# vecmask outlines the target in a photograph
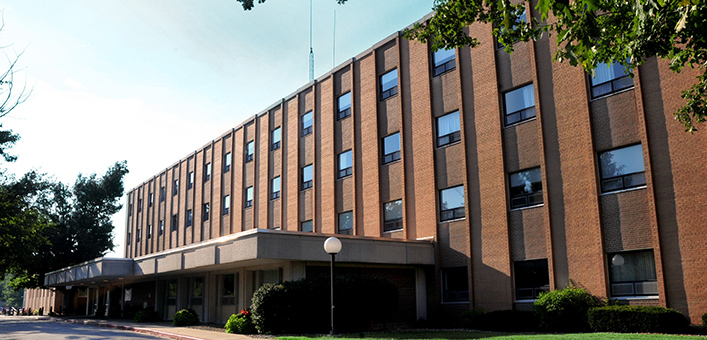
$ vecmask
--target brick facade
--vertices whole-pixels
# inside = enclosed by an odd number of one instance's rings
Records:
[[[497,48],[489,25],[475,24],[469,31],[481,41],[481,47],[456,49],[453,70],[434,76],[434,56],[427,45],[403,39],[398,32],[205,145],[129,192],[125,257],[138,257],[256,228],[301,231],[301,223],[312,219],[314,233],[336,234],[341,212],[353,211],[353,236],[362,237],[434,240],[438,257],[428,298],[432,311],[440,305],[445,268],[467,268],[469,297],[464,306],[482,307],[487,311],[509,309],[518,304],[515,264],[522,261],[547,260],[549,289],[564,288],[572,281],[600,297],[623,298],[612,293],[611,254],[639,250],[653,250],[658,294],[625,299],[628,303],[659,305],[676,308],[696,322],[707,309],[707,212],[700,203],[707,200],[707,132],[686,133],[671,115],[681,104],[680,91],[694,80],[694,72],[672,73],[665,62],[651,58],[637,70],[631,87],[597,99],[591,97],[591,84],[584,70],[551,61],[556,43],[546,36],[535,42],[517,42],[512,56]],[[646,185],[615,192],[603,193],[599,153],[638,143],[642,146]],[[520,209],[511,209],[510,173],[538,167],[540,171],[543,203]],[[506,127],[504,93],[533,83],[535,117]],[[464,218],[441,222],[440,190],[461,185],[464,189]],[[437,118],[458,110],[461,141],[437,148]],[[402,199],[402,230],[384,231],[385,203]],[[384,164],[383,137],[400,134],[400,160]],[[398,71],[397,94],[382,99],[380,76],[393,69]],[[339,154],[352,149],[353,175],[338,179]],[[338,120],[338,97],[350,91],[352,115]],[[302,189],[302,167],[313,164],[312,188]],[[312,133],[303,137],[302,115],[313,110]],[[280,176],[280,198],[271,199],[272,178]],[[272,130],[281,128],[281,147],[272,151]],[[246,188],[254,186],[253,207],[244,207]],[[246,144],[255,141],[254,161],[246,162]],[[224,171],[225,154],[231,153],[231,171]],[[186,226],[187,210],[193,213],[192,226]],[[211,177],[207,181],[203,169],[211,163]],[[209,220],[205,221],[204,204],[210,204]],[[195,172],[193,187],[188,188],[189,174]],[[154,204],[148,208],[149,193],[154,193]],[[225,196],[230,196],[230,207],[222,206]],[[164,221],[164,234],[157,232],[160,221]],[[165,201],[160,200],[160,188],[165,187]],[[172,215],[179,222],[172,230]]]

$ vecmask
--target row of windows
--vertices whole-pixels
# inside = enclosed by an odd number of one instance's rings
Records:
[[[607,254],[609,269],[610,291],[612,297],[653,296],[658,295],[657,277],[653,249],[646,250],[628,251]],[[550,288],[549,282],[548,259],[538,259],[536,260],[517,261],[513,263],[515,296],[515,300],[536,300],[542,292],[548,292]],[[467,267],[442,268],[442,276],[443,302],[469,302]]]

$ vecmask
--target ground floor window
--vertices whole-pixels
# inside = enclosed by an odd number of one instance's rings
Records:
[[[194,305],[199,306],[203,304],[204,286],[204,281],[203,277],[191,278],[191,286],[190,303],[193,307]]]
[[[608,254],[610,270],[611,291],[611,295],[615,297],[628,296],[637,296],[658,295],[658,289],[656,271],[653,250],[641,250]]]
[[[469,302],[469,288],[467,267],[454,267],[452,268],[442,268],[442,280],[443,302]]]
[[[221,305],[234,305],[237,303],[238,289],[238,274],[226,274],[222,275],[221,286],[221,293],[222,291],[221,300]]]
[[[176,305],[177,303],[178,289],[177,281],[175,280],[171,280],[167,282],[167,287],[166,291],[167,295],[167,305]]]
[[[540,293],[549,291],[549,280],[548,263],[547,259],[539,259],[537,260],[518,261],[514,262],[515,286],[515,300],[536,299]]]

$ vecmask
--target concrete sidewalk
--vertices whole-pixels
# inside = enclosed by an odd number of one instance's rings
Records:
[[[251,340],[255,339],[245,335],[225,333],[225,329],[221,332],[183,327],[176,327],[160,324],[138,323],[125,320],[101,320],[95,319],[67,318],[59,318],[53,317],[52,320],[59,322],[69,322],[94,326],[126,330],[166,338],[180,340]]]

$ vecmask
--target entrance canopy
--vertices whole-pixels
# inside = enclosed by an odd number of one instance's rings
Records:
[[[238,265],[254,265],[286,260],[297,261],[329,261],[329,255],[323,250],[323,243],[330,235],[263,229],[255,229],[135,258],[122,259],[100,258],[45,274],[45,286],[89,285],[141,280],[160,275],[189,272],[208,271]],[[337,256],[337,262],[372,264],[409,265],[434,265],[434,247],[432,241],[410,241],[385,238],[371,238],[337,235],[343,244],[341,252]]]

